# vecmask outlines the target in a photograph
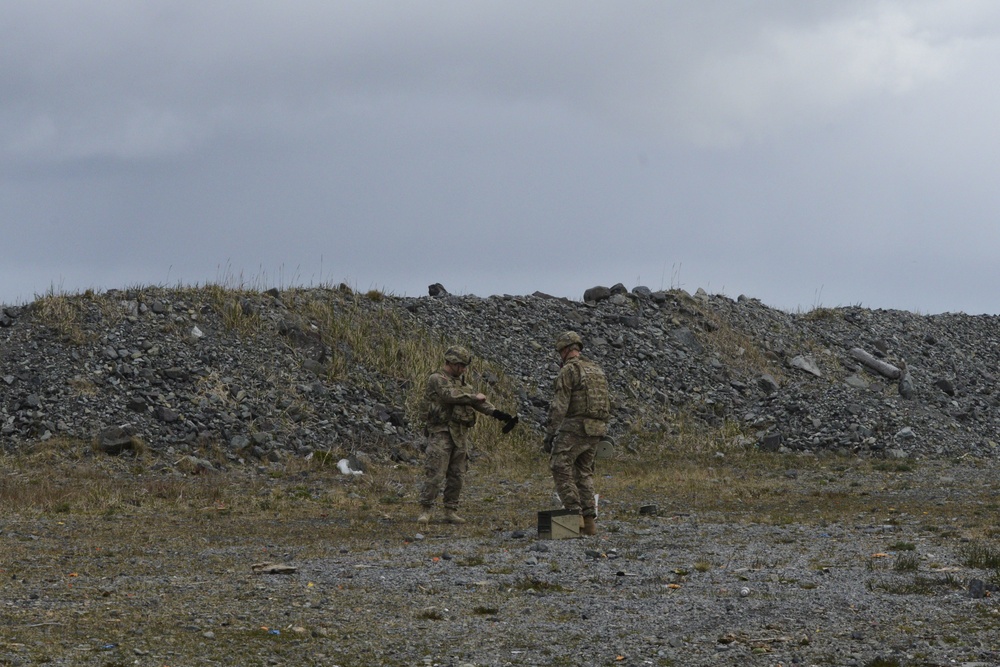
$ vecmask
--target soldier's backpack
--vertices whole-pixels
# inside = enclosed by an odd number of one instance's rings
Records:
[[[605,375],[597,364],[590,362],[580,363],[581,381],[586,389],[586,417],[593,419],[604,421],[608,420],[610,416],[610,400],[607,380]]]

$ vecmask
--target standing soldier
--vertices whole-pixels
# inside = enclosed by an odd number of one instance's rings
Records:
[[[429,523],[434,502],[442,491],[446,523],[462,524],[466,521],[456,513],[465,473],[467,469],[469,448],[471,440],[470,432],[476,421],[478,412],[506,422],[505,433],[517,423],[517,418],[495,408],[484,394],[476,392],[465,380],[464,374],[471,361],[471,354],[463,347],[453,346],[446,351],[444,367],[429,376],[425,389],[427,433],[428,437],[425,468],[426,478],[420,498],[422,509],[417,522]]]
[[[596,517],[595,494],[593,482],[594,464],[598,442],[607,432],[607,422],[610,416],[610,404],[607,380],[601,368],[594,362],[581,356],[583,345],[582,339],[576,332],[568,331],[558,337],[555,347],[562,360],[562,367],[555,381],[554,396],[550,406],[545,441],[545,451],[550,453],[550,466],[556,490],[565,509],[580,513],[582,533],[586,535],[596,535]]]

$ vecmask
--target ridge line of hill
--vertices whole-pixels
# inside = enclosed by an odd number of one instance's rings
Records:
[[[449,343],[466,345],[477,357],[470,374],[496,404],[521,415],[521,426],[506,440],[491,426],[479,427],[483,451],[505,448],[528,451],[536,446],[558,364],[552,345],[558,333],[573,328],[586,340],[584,353],[602,364],[610,380],[614,409],[612,429],[624,452],[641,456],[645,447],[669,447],[673,439],[698,434],[709,448],[756,447],[774,451],[886,457],[995,457],[998,420],[997,367],[1000,360],[1000,319],[994,316],[928,315],[851,306],[787,314],[751,298],[619,286],[589,288],[580,301],[544,295],[456,296],[433,284],[428,297],[396,297],[373,290],[363,294],[344,286],[255,291],[212,286],[185,288],[150,287],[42,297],[27,305],[0,307],[0,437],[7,452],[55,439],[93,444],[95,451],[118,454],[139,449],[170,456],[198,456],[214,467],[331,453],[407,461],[418,459],[421,442],[416,396]]]

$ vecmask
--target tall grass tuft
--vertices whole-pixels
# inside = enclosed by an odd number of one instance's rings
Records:
[[[983,569],[1000,570],[1000,551],[988,545],[978,542],[970,542],[961,551],[961,555],[963,564],[969,567]]]
[[[356,375],[362,369],[371,369],[388,378],[407,381],[429,374],[440,363],[446,344],[416,326],[399,310],[381,300],[333,290],[310,290],[297,305],[297,310],[316,326],[323,341],[332,351],[329,372],[331,379],[337,380]],[[325,294],[326,298],[318,298],[316,294]]]
[[[55,331],[63,342],[72,345],[82,345],[96,339],[98,335],[121,320],[123,313],[120,307],[116,308],[113,300],[106,295],[98,295],[89,290],[80,295],[72,296],[51,291],[47,294],[35,300],[31,307],[35,310],[39,323]]]
[[[263,321],[257,309],[252,305],[251,298],[257,295],[251,290],[241,289],[237,290],[219,285],[205,285],[201,290],[210,304],[220,315],[227,331],[235,332],[240,335],[248,336],[262,332],[263,327]]]

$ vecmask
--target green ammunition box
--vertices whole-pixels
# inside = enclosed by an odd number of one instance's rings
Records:
[[[562,509],[558,510],[538,511],[538,539],[555,539],[576,538],[580,536],[580,515],[569,510]]]

